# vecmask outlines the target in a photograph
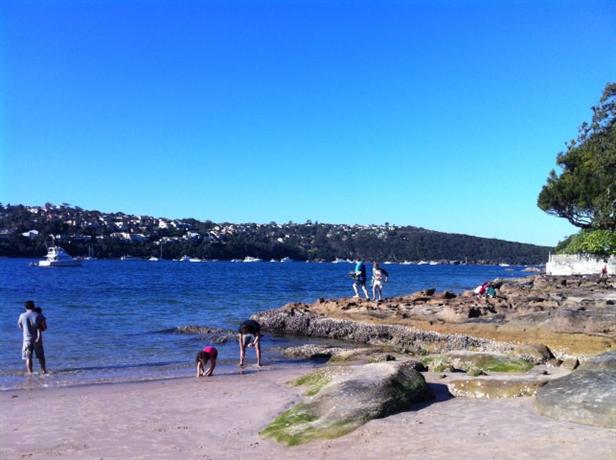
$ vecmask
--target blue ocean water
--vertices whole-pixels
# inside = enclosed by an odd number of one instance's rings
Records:
[[[312,302],[321,297],[332,298],[352,295],[351,264],[313,263],[273,263],[267,262],[247,263],[213,262],[198,263],[103,260],[85,261],[82,268],[30,268],[28,259],[0,259],[0,389],[68,385],[88,383],[141,380],[193,375],[193,357],[206,343],[201,335],[170,333],[173,328],[186,325],[212,326],[236,330],[240,322],[255,312],[298,301]],[[460,291],[497,277],[518,277],[526,275],[522,267],[459,265],[391,265],[386,265],[391,277],[385,288],[385,296],[401,295],[430,287]],[[16,324],[24,301],[32,298],[42,309],[49,326],[43,337],[50,375],[26,377],[21,356],[21,333]],[[271,366],[288,364],[281,356],[269,351],[274,346],[305,343],[309,339],[266,334],[263,341],[265,363]],[[235,372],[238,359],[237,343],[231,340],[218,345],[220,372]],[[249,349],[249,359],[254,361],[254,352]]]

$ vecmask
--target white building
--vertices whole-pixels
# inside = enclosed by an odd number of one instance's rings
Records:
[[[616,255],[612,255],[608,257],[604,257],[587,254],[580,254],[568,255],[564,254],[554,255],[550,254],[549,260],[546,264],[546,274],[555,276],[582,275],[600,274],[603,267],[607,265],[608,274],[612,275],[616,275]]]

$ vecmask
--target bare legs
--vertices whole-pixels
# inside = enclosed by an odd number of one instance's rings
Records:
[[[245,343],[245,335],[240,333],[239,336],[240,358],[240,365],[242,368],[245,364],[245,356],[247,347],[254,347],[256,354],[257,364],[260,368],[262,365],[261,358],[260,335],[256,335],[252,342],[248,344]]]
[[[353,284],[353,288],[355,293],[355,297],[359,298],[360,297],[359,292],[357,287],[359,283],[360,284],[361,284],[362,290],[365,296],[366,300],[369,300],[369,296],[368,292],[364,283],[361,283],[356,282],[354,283]]]

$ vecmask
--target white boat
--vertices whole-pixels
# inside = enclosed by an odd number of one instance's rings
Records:
[[[156,257],[152,256],[153,257],[148,258],[148,261],[156,261],[160,260]]]
[[[289,257],[285,257],[281,259],[280,260],[281,263],[294,262],[292,261],[294,260]]]
[[[188,261],[191,262],[195,263],[200,262],[201,262],[201,259],[197,258],[189,258]]]
[[[191,258],[187,255],[184,256],[179,259],[177,259],[178,261],[183,262],[189,262]]]
[[[81,261],[73,258],[64,251],[64,249],[58,246],[53,245],[48,247],[48,251],[45,259],[38,262],[37,266],[42,267],[78,267],[82,266]]]
[[[120,258],[120,260],[125,261],[138,261],[142,260],[141,258],[129,255],[125,255]]]
[[[499,266],[502,267],[510,267],[510,264],[504,263],[500,263]]]
[[[431,261],[430,260],[429,265],[439,265],[439,262],[435,261]]]
[[[254,257],[248,256],[243,259],[243,262],[247,263],[256,262],[260,262],[261,260],[261,259]]]
[[[428,263],[427,261],[421,260],[416,264],[419,265],[427,265]]]

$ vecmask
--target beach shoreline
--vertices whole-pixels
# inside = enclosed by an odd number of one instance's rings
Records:
[[[0,454],[1,458],[180,458],[225,459],[248,455],[266,459],[299,459],[319,457],[342,458],[450,458],[453,452],[457,458],[579,458],[582,453],[597,459],[613,458],[616,453],[616,431],[554,420],[538,415],[532,407],[532,398],[515,398],[503,400],[481,400],[448,397],[441,376],[429,372],[424,374],[439,396],[435,402],[413,406],[410,410],[381,419],[372,420],[348,435],[333,440],[321,440],[290,448],[260,437],[259,432],[276,416],[301,399],[302,389],[287,385],[290,381],[310,371],[308,367],[266,369],[248,367],[245,374],[220,375],[209,378],[181,378],[157,381],[104,384],[2,392],[0,398],[3,409],[0,421],[2,429]]]

